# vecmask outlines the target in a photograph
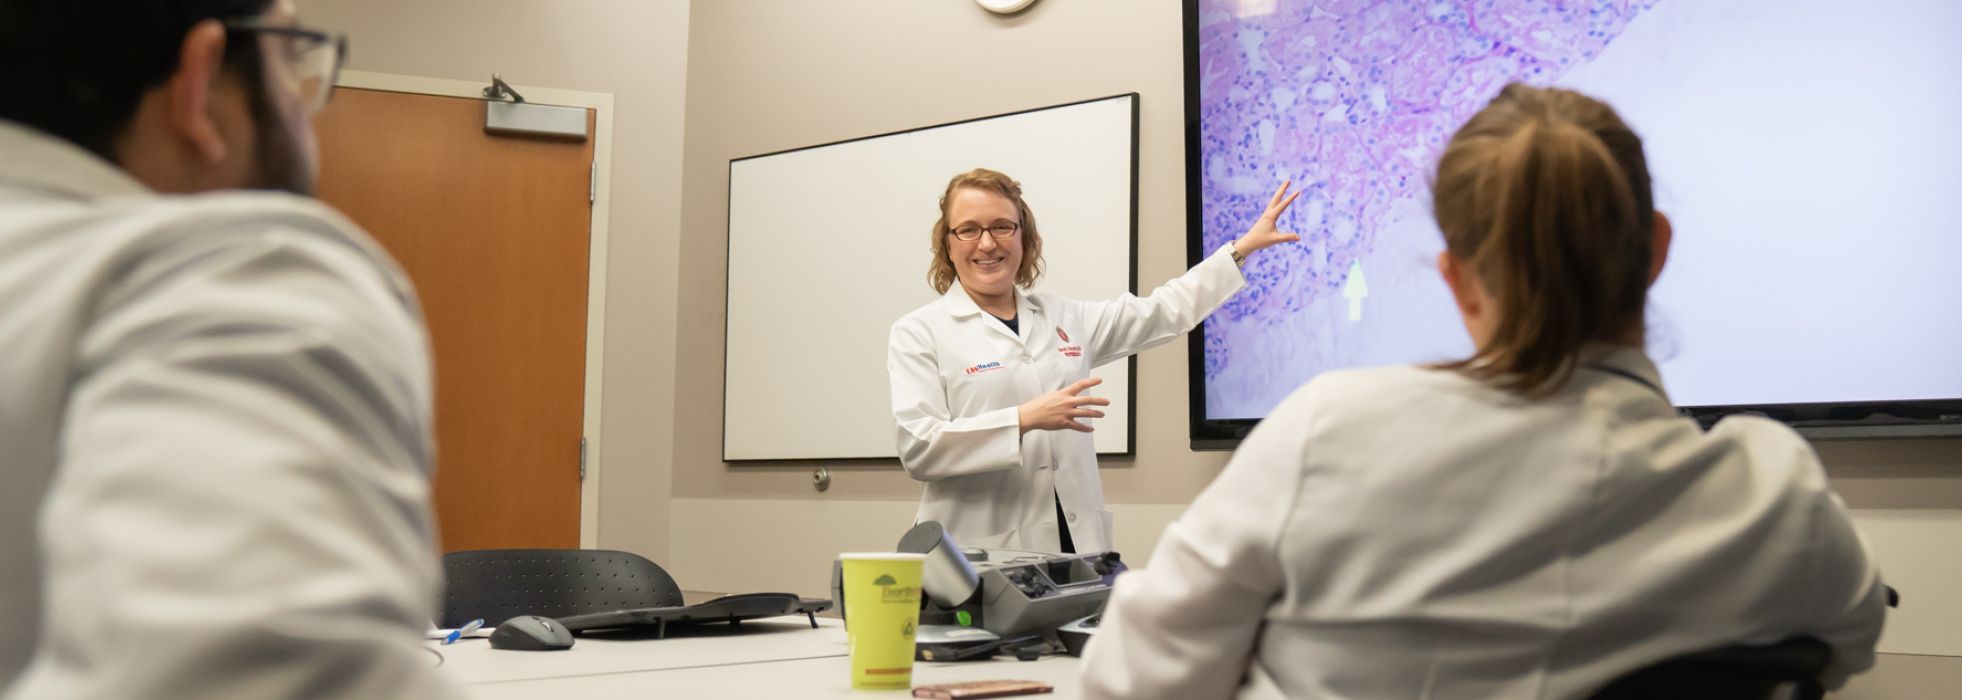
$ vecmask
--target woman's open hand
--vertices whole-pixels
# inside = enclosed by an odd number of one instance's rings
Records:
[[[1020,406],[1018,414],[1021,432],[1026,433],[1033,430],[1050,430],[1067,429],[1090,433],[1093,427],[1075,420],[1079,418],[1103,418],[1105,413],[1086,406],[1109,406],[1109,399],[1083,396],[1077,394],[1101,383],[1101,378],[1092,377],[1074,383],[1066,388],[1039,396]]]
[[[1300,191],[1288,192],[1292,180],[1287,180],[1276,190],[1263,214],[1253,225],[1246,234],[1232,243],[1243,258],[1253,253],[1280,243],[1300,241],[1300,236],[1296,234],[1277,230],[1277,221],[1299,195]]]

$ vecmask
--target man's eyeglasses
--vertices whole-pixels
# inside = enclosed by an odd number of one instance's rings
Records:
[[[291,26],[271,24],[256,20],[225,21],[224,26],[230,32],[270,35],[281,39],[286,52],[278,59],[289,68],[281,73],[289,75],[294,82],[294,90],[311,111],[316,113],[325,108],[334,90],[339,71],[347,53],[347,41],[345,36]]]
[[[951,232],[958,240],[971,242],[979,240],[984,231],[996,239],[1005,239],[1013,237],[1019,230],[1019,224],[1011,222],[999,222],[987,227],[975,225],[967,225],[955,228]]]

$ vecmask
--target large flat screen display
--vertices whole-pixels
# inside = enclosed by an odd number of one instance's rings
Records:
[[[1194,444],[1233,440],[1303,382],[1331,369],[1458,359],[1473,349],[1434,265],[1443,242],[1429,211],[1429,179],[1452,133],[1510,81],[1574,88],[1611,103],[1645,140],[1659,208],[1674,221],[1675,237],[1668,268],[1651,292],[1647,336],[1672,398],[1686,410],[1708,416],[1747,409],[1813,428],[1896,426],[1943,434],[1962,423],[1962,25],[1962,3],[1946,0],[1598,0],[1587,2],[1540,0],[1186,0],[1189,248],[1194,260],[1246,230],[1280,180],[1291,178],[1304,193],[1281,224],[1305,240],[1263,252],[1247,265],[1250,286],[1192,336]]]

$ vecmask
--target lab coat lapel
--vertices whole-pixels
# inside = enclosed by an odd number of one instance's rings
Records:
[[[951,314],[958,318],[979,317],[990,330],[1015,342],[1017,347],[1022,347],[1027,334],[1028,327],[1020,320],[1022,310],[1028,308],[1026,295],[1018,293],[1018,324],[1023,331],[1020,337],[1003,323],[979,307],[957,279],[943,296],[943,301]]]
[[[1026,352],[1040,346],[1045,334],[1053,332],[1049,328],[1049,322],[1041,304],[1026,293],[1018,293],[1018,325],[1020,332],[1020,340]]]

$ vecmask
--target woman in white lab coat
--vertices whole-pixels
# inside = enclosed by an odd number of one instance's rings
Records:
[[[961,545],[1025,550],[1098,552],[1111,550],[1112,516],[1104,507],[1090,423],[1109,400],[1085,394],[1100,381],[1089,376],[1092,368],[1172,340],[1191,329],[1246,284],[1238,268],[1254,252],[1299,237],[1277,231],[1275,221],[1294,199],[1284,182],[1249,232],[1143,299],[1129,295],[1106,301],[1087,302],[1022,291],[1042,275],[1041,236],[1018,183],[1001,173],[979,169],[953,177],[940,200],[941,217],[933,224],[929,282],[943,297],[900,318],[892,327],[888,361],[898,454],[910,476],[926,483],[918,520],[941,522]]]
[[[1434,183],[1434,211],[1447,243],[1438,263],[1477,348],[1469,359],[1433,367],[1394,367],[1327,373],[1293,393],[1246,439],[1222,474],[1164,534],[1147,567],[1122,576],[1083,664],[1089,697],[1574,698],[1663,658],[1733,644],[1768,644],[1796,634],[1814,636],[1834,648],[1829,686],[1871,665],[1883,617],[1884,587],[1810,446],[1784,425],[1753,417],[1724,419],[1707,433],[1672,409],[1656,367],[1642,351],[1646,289],[1662,271],[1671,235],[1669,222],[1655,211],[1641,141],[1609,107],[1575,92],[1513,85],[1462,128],[1444,151]]]

